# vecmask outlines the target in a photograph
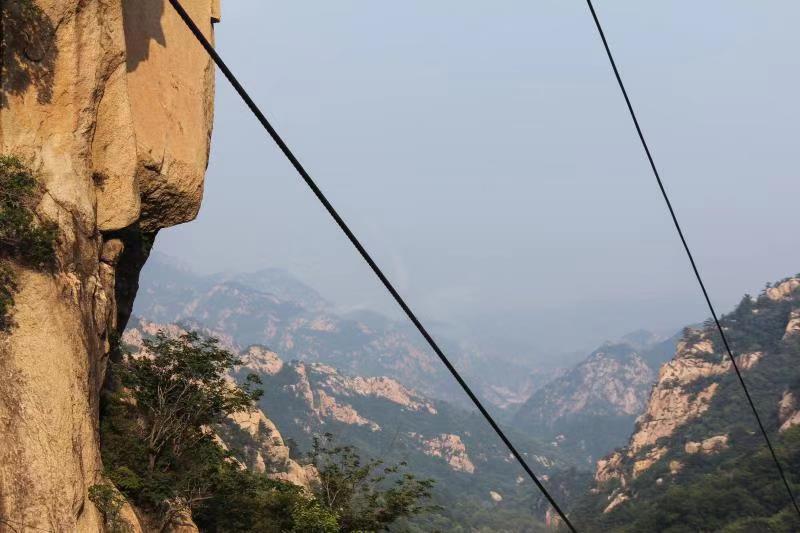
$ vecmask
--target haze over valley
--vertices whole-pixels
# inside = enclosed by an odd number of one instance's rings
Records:
[[[800,2],[671,1],[667,2],[540,1],[468,2],[453,0],[278,2],[243,0],[0,0],[0,533],[595,533],[795,533],[800,531],[800,252],[797,235],[797,142],[800,137]],[[243,102],[220,56],[251,97]]]

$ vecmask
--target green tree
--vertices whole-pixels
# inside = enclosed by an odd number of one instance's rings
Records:
[[[137,357],[127,356],[120,367],[118,375],[125,394],[136,403],[148,458],[148,470],[151,474],[168,446],[172,458],[178,458],[208,436],[207,428],[222,423],[228,415],[254,408],[255,403],[263,392],[253,386],[261,382],[255,374],[249,374],[243,387],[234,385],[227,376],[227,372],[241,361],[232,353],[219,347],[217,339],[203,338],[196,332],[185,333],[178,338],[172,338],[160,331],[155,337],[144,341],[145,355]]]
[[[103,407],[101,429],[102,454],[110,479],[139,505],[154,514],[161,514],[167,522],[178,513],[190,511],[213,495],[215,480],[221,466],[230,461],[227,453],[216,443],[213,428],[223,422],[228,415],[253,408],[261,393],[255,386],[260,380],[250,375],[242,386],[238,386],[228,378],[228,371],[241,362],[234,354],[219,347],[217,339],[202,337],[193,331],[171,339],[162,331],[153,338],[145,340],[143,352],[137,355],[122,354],[119,362],[111,365],[117,392],[106,395]]]
[[[152,529],[164,528],[179,514],[191,514],[201,530],[217,533],[250,532],[308,532],[331,533],[339,530],[336,517],[302,489],[288,483],[271,479],[266,475],[248,471],[215,440],[230,414],[254,408],[262,392],[254,387],[261,382],[254,376],[248,376],[243,385],[235,385],[227,375],[240,361],[235,355],[219,347],[218,341],[192,332],[173,338],[160,331],[155,337],[144,341],[144,348],[139,355],[123,354],[112,369],[116,392],[105,395],[101,414],[101,449],[107,476],[121,492],[139,507],[153,523]],[[97,485],[90,488],[90,496],[106,518],[107,527],[120,527],[119,506],[111,487]]]
[[[335,533],[339,530],[336,517],[323,507],[300,487],[243,470],[228,466],[220,469],[216,477],[214,493],[195,513],[195,520],[202,530],[210,533],[237,532],[268,533],[303,532],[326,533]]]
[[[321,504],[338,518],[340,532],[371,531],[383,531],[399,519],[411,517],[438,509],[428,503],[432,496],[433,480],[417,478],[414,474],[407,472],[405,463],[386,466],[381,460],[373,459],[363,460],[353,446],[336,446],[332,434],[326,434],[321,438],[315,438],[310,460],[319,472],[319,479],[314,488],[314,493]]]

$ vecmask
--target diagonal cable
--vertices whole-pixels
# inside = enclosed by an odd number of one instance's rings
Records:
[[[555,500],[547,490],[515,447],[452,364],[433,338],[367,251],[318,186],[255,103],[182,6],[178,0],[169,0],[172,6],[267,132],[348,239],[430,346],[486,420],[571,531],[576,533],[577,531]]]
[[[693,271],[714,321],[723,341],[724,346],[761,432],[767,445],[778,472],[795,510],[800,516],[800,508],[760,416],[742,375],[729,343],[727,337],[718,317],[686,239],[652,156],[646,140],[607,40],[603,29],[591,0],[586,0],[593,19],[598,31],[618,84],[626,103],[627,107],[659,188],[691,265]]]

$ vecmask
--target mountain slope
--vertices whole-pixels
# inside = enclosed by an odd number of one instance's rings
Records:
[[[669,358],[664,354],[674,346],[674,338],[656,342],[655,338],[638,333],[624,342],[604,344],[565,374],[536,391],[519,409],[514,418],[515,425],[528,434],[550,440],[571,453],[584,458],[587,465],[593,464],[594,460],[623,443],[632,430],[635,419],[644,409],[649,392],[656,379],[657,366]]]
[[[693,529],[667,529],[676,526],[676,517],[696,514],[700,506],[708,516],[703,527],[708,530],[743,531],[796,531],[796,521],[785,527],[784,519],[790,507],[788,500],[751,413],[715,326],[709,322],[701,328],[687,328],[672,360],[661,368],[656,386],[627,446],[598,462],[593,491],[574,511],[588,530],[649,531],[656,522],[661,530],[680,531]],[[800,423],[798,399],[800,392],[800,278],[790,278],[769,287],[756,299],[746,296],[732,313],[723,317],[722,322],[752,396],[767,429],[779,449],[785,469],[796,489],[800,487],[800,436],[794,426]],[[718,510],[706,504],[711,487]],[[702,506],[695,500],[682,500],[677,496],[703,498]],[[719,503],[725,499],[736,502],[733,506]]]
[[[290,457],[290,450],[276,425],[259,408],[251,412],[238,412],[229,416],[225,423],[214,429],[219,443],[225,449],[231,451],[242,467],[261,473],[265,473],[271,478],[286,481],[308,489],[316,474],[313,467],[301,465]],[[170,335],[176,337],[186,332],[182,328],[175,326],[162,326],[144,321],[135,317],[130,322],[121,339],[123,345],[130,353],[139,354],[144,350],[144,339],[153,337],[160,331],[164,331]]]
[[[396,322],[376,313],[340,314],[317,292],[282,270],[268,269],[248,274],[217,274],[200,277],[164,255],[155,254],[142,275],[141,286],[134,313],[158,323],[180,323],[210,330],[229,339],[241,348],[255,344],[267,346],[280,353],[284,358],[329,364],[343,371],[366,376],[389,376],[430,396],[469,406],[465,395],[416,331],[408,324]],[[544,383],[549,375],[502,358],[490,357],[474,348],[457,344],[445,338],[439,341],[482,396],[498,407],[507,408],[521,403],[538,386]]]
[[[338,442],[354,445],[366,456],[377,457],[389,463],[405,461],[414,473],[436,479],[436,497],[446,510],[430,518],[422,530],[455,528],[459,524],[485,523],[495,531],[538,531],[547,511],[547,505],[482,417],[440,400],[434,400],[388,377],[349,375],[323,363],[284,360],[275,352],[261,345],[253,345],[241,351],[242,366],[236,369],[234,377],[242,378],[249,373],[257,373],[263,381],[264,394],[259,403],[261,411],[219,430],[219,435],[241,462],[251,468],[264,468],[276,477],[303,484],[307,474],[299,463],[310,448],[313,437],[326,433],[332,433]],[[576,485],[567,473],[574,465],[570,458],[551,445],[530,438],[512,430],[510,436],[535,470],[546,480],[553,477],[552,490],[562,495],[573,492]],[[176,334],[182,330],[181,326],[157,324],[141,319],[133,319],[124,339],[127,345],[138,345],[140,339],[161,330]],[[495,512],[503,515],[503,521],[491,517]]]

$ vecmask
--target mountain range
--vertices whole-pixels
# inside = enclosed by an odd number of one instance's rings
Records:
[[[191,328],[219,339],[224,347],[239,354],[242,361],[233,378],[255,373],[262,379],[264,392],[259,413],[218,430],[221,439],[246,467],[264,470],[300,485],[308,483],[302,464],[315,436],[328,433],[368,455],[389,462],[405,461],[414,472],[437,480],[437,500],[444,510],[407,527],[458,531],[465,524],[482,524],[492,531],[541,531],[549,508],[499,439],[478,413],[465,407],[466,402],[449,400],[460,393],[441,370],[441,363],[426,352],[410,330],[376,313],[360,313],[358,317],[340,316],[317,292],[280,270],[265,270],[254,274],[198,276],[166,259],[155,257],[144,274],[135,311],[122,340],[128,348],[135,351],[143,339],[162,330],[174,335]],[[557,446],[508,427],[509,435],[534,469],[556,493],[565,496],[588,481],[588,470],[577,474],[575,459]],[[520,388],[493,386],[484,376],[478,391],[507,407],[525,400],[537,381],[547,379],[519,366],[494,369],[492,376],[514,373]],[[506,365],[482,359],[476,351],[458,361],[472,371]]]
[[[255,371],[265,383],[260,413],[279,437],[277,475],[293,475],[302,484],[302,455],[315,435],[327,432],[373,456],[408,462],[416,471],[436,479],[444,511],[408,527],[412,530],[455,530],[469,523],[471,530],[536,531],[559,526],[546,502],[535,492],[483,420],[471,410],[452,381],[410,328],[376,313],[342,314],[312,289],[284,271],[269,269],[250,274],[198,276],[158,256],[145,274],[135,312],[139,315],[126,335],[149,335],[159,328],[194,328],[219,338],[244,360],[237,375]],[[726,531],[788,531],[786,501],[775,481],[759,433],[755,430],[713,323],[690,326],[670,337],[641,330],[600,346],[573,367],[557,372],[538,372],[517,362],[491,357],[447,339],[442,340],[468,378],[501,416],[512,438],[559,501],[565,501],[571,515],[588,531],[698,531],[709,522]],[[756,298],[746,297],[722,322],[761,413],[793,473],[800,470],[800,407],[800,279],[790,277],[768,288]],[[719,486],[720,479],[736,480],[749,490],[761,483],[768,488],[747,499],[746,513],[729,510],[714,497],[713,520],[689,529],[661,527],[671,508],[678,505],[675,494],[698,496],[710,486],[729,496],[742,487]],[[241,426],[223,436],[241,448],[241,461],[253,469],[270,462],[270,452],[242,436]],[[749,520],[773,529],[736,529]],[[737,464],[748,470],[743,480],[738,480]]]
[[[244,466],[306,487],[312,474],[303,465],[305,452],[310,450],[314,436],[330,433],[340,442],[355,446],[367,456],[380,458],[388,463],[405,461],[415,473],[437,480],[436,498],[443,511],[426,517],[422,523],[408,524],[410,528],[458,530],[459,524],[483,524],[495,531],[540,531],[548,509],[502,443],[478,414],[445,401],[428,397],[389,377],[346,374],[327,364],[284,359],[277,353],[262,345],[251,345],[241,350],[224,337],[222,343],[227,349],[238,351],[242,362],[231,377],[237,380],[253,372],[261,378],[264,394],[255,413],[238,417],[216,431],[220,439]],[[508,433],[528,461],[545,481],[556,478],[551,489],[565,497],[577,485],[570,471],[574,466],[572,459],[550,444],[512,430]],[[135,317],[123,336],[123,346],[133,353],[141,349],[143,339],[162,331],[174,337],[185,331],[184,325],[155,323]],[[201,333],[221,338],[218,333],[206,328]]]
[[[329,364],[343,371],[366,376],[389,376],[429,396],[469,407],[468,399],[418,333],[409,325],[374,312],[341,313],[315,290],[281,269],[268,268],[252,273],[198,275],[168,256],[156,253],[152,255],[143,271],[134,310],[135,315],[157,323],[179,323],[208,328],[242,348],[255,343],[267,346],[289,359]],[[496,353],[488,354],[473,346],[456,342],[448,338],[438,338],[439,343],[484,399],[502,410],[512,411],[553,376],[553,371],[543,371]]]

